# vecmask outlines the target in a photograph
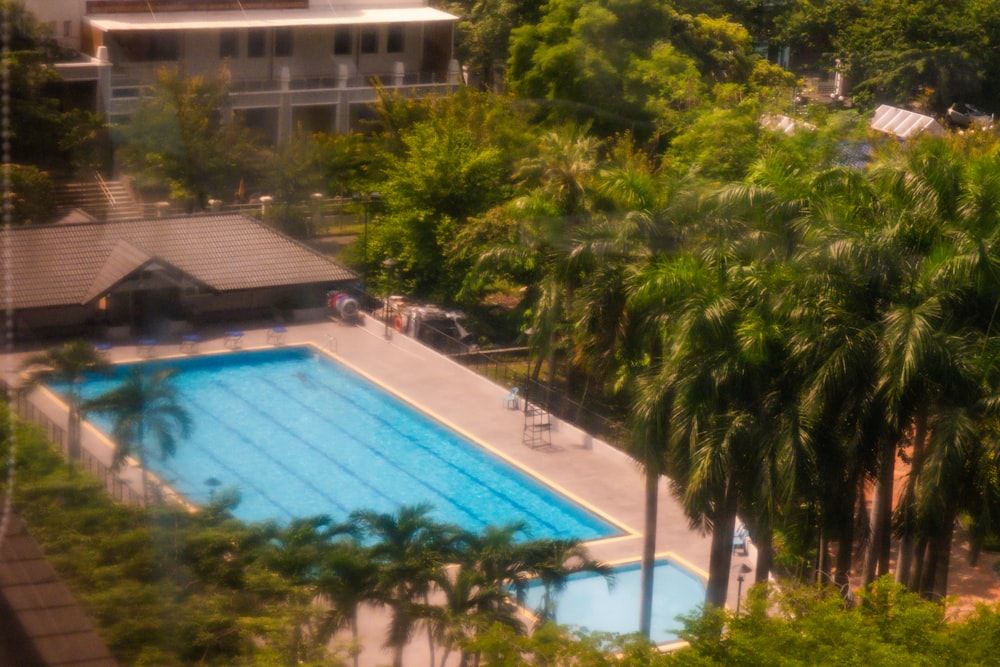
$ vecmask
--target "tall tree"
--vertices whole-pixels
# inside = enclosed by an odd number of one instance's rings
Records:
[[[499,203],[507,193],[505,185],[509,180],[509,169],[504,152],[483,129],[459,123],[453,114],[439,113],[400,132],[404,154],[390,158],[385,181],[379,186],[385,210],[372,227],[368,257],[371,268],[380,268],[380,262],[390,257],[397,261],[395,275],[408,292],[448,303],[454,302],[468,267],[461,264],[461,254],[452,255],[450,251],[456,238],[472,217],[480,215]]]
[[[116,129],[114,139],[118,158],[135,177],[139,187],[160,192],[167,188],[171,197],[186,204],[190,210],[205,210],[210,198],[222,199],[237,191],[240,180],[257,182],[257,165],[266,164],[260,145],[252,133],[241,125],[237,118],[226,116],[228,90],[224,71],[216,78],[195,77],[187,79],[168,69],[161,69],[157,75],[157,85],[152,94],[143,97],[127,123]]]
[[[526,287],[524,299],[532,307],[529,342],[534,363],[531,379],[537,379],[544,364],[548,365],[548,385],[554,384],[560,341],[568,335],[568,313],[573,291],[579,286],[583,272],[581,261],[586,258],[578,251],[593,213],[594,184],[598,163],[599,142],[587,135],[586,128],[570,127],[562,131],[547,132],[541,139],[538,154],[521,160],[517,172],[521,195],[503,206],[503,215],[516,221],[517,233],[485,251],[478,261],[479,268],[532,278]]]
[[[147,461],[154,445],[161,461],[175,454],[178,436],[185,438],[190,435],[191,421],[188,412],[180,403],[178,393],[171,381],[177,370],[167,368],[152,370],[141,364],[129,369],[120,385],[84,404],[85,409],[109,415],[113,421],[112,436],[115,441],[114,467],[120,467],[129,456],[137,456],[141,469],[144,503],[148,505],[150,499]]]
[[[591,557],[587,548],[578,539],[539,539],[528,543],[524,546],[527,571],[538,579],[544,590],[540,609],[535,610],[540,622],[556,621],[557,613],[556,595],[565,588],[570,576],[576,573],[589,572],[600,574],[608,579],[610,586],[612,582],[612,570],[609,566]]]
[[[457,562],[446,570],[437,584],[444,595],[444,603],[432,611],[431,618],[435,637],[444,647],[440,663],[443,667],[453,651],[460,651],[459,664],[463,667],[476,662],[477,656],[467,648],[477,635],[497,624],[503,625],[518,633],[525,632],[517,603],[522,603],[530,564],[528,557],[529,545],[516,541],[524,528],[523,523],[513,523],[500,527],[488,526],[482,534],[467,534],[462,536],[461,545],[456,554]]]
[[[349,649],[354,666],[358,667],[361,646],[359,636],[358,611],[361,604],[372,602],[378,603],[377,588],[379,574],[377,564],[368,547],[353,539],[341,539],[333,542],[331,550],[319,561],[318,591],[328,600],[332,607],[326,616],[326,623],[331,632],[347,625],[351,632],[353,645]]]
[[[371,554],[380,568],[376,594],[392,610],[386,645],[393,649],[393,667],[401,667],[403,663],[403,650],[408,643],[416,626],[428,613],[428,596],[435,581],[440,580],[445,564],[449,562],[451,547],[459,531],[452,527],[437,523],[430,518],[430,506],[425,504],[402,506],[394,513],[380,513],[372,511],[360,511],[352,514],[352,520],[357,523],[364,538],[371,540]],[[431,664],[435,663],[433,638],[431,636]]]

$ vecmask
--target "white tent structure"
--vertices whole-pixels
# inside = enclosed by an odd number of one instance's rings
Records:
[[[870,126],[874,130],[894,135],[901,139],[909,139],[921,133],[927,133],[933,136],[942,136],[945,132],[945,128],[932,117],[905,110],[887,105],[880,105],[876,110]]]

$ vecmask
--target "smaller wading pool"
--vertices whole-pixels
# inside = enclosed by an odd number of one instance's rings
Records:
[[[639,632],[640,562],[617,565],[613,570],[614,578],[609,591],[609,581],[598,574],[582,573],[571,576],[564,590],[556,594],[556,623],[589,630],[622,634]],[[681,627],[678,616],[692,613],[704,602],[705,586],[699,578],[682,567],[666,559],[655,561],[651,632],[651,640],[658,645],[678,640],[678,633]],[[541,607],[544,588],[539,582],[532,582],[527,593],[526,606],[531,612]]]

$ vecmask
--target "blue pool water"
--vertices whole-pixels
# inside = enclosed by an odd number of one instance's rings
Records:
[[[610,590],[606,579],[599,575],[584,573],[572,575],[564,589],[556,595],[556,621],[563,625],[575,626],[589,630],[623,634],[639,632],[640,563],[631,563],[615,567],[613,583]],[[704,601],[705,587],[700,579],[683,568],[667,560],[659,560],[655,562],[653,601],[651,620],[651,638],[654,643],[661,644],[677,640],[681,625],[676,617],[694,612]],[[534,611],[541,607],[544,590],[540,584],[532,583],[527,592],[526,607]]]
[[[288,348],[144,362],[151,366],[170,366],[180,370],[173,380],[194,423],[190,437],[178,443],[176,456],[163,462],[150,455],[149,467],[193,502],[205,503],[211,490],[205,483],[210,477],[239,490],[243,499],[235,511],[237,517],[251,521],[327,514],[340,521],[359,508],[392,513],[402,504],[431,503],[437,520],[476,530],[513,521],[526,521],[528,538],[571,537],[587,540],[619,534],[620,530],[311,348]],[[119,366],[113,378],[90,377],[81,387],[84,399],[98,395],[115,386],[128,367]],[[90,420],[109,433],[111,418],[90,414]]]

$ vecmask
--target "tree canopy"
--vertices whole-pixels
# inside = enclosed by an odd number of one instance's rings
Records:
[[[166,183],[172,198],[186,203],[190,209],[205,210],[210,198],[227,199],[238,190],[241,179],[255,180],[266,161],[262,145],[235,119],[225,118],[226,86],[224,76],[213,79],[198,77],[185,79],[166,68],[158,72],[158,83],[152,94],[143,97],[129,121],[113,130],[117,157],[136,179],[139,188],[154,188]]]

